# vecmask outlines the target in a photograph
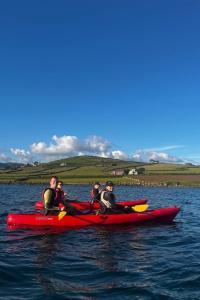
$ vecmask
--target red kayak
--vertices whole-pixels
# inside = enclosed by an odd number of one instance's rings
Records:
[[[165,223],[171,223],[181,209],[177,207],[170,207],[168,208],[162,208],[151,210],[146,211],[141,213],[117,214],[113,214],[105,215],[102,214],[98,215],[87,214],[87,215],[66,216],[59,221],[58,216],[47,216],[40,214],[9,214],[7,218],[7,224],[9,225],[26,227],[35,226],[45,226],[47,227],[52,226],[56,227],[59,226],[72,228],[76,227],[94,225],[100,225],[123,224],[129,224],[127,223],[136,224],[144,224],[148,222]]]
[[[88,202],[80,201],[82,202],[76,201],[71,200],[67,202],[79,210],[91,209],[91,205],[90,202]],[[134,200],[118,202],[116,203],[119,204],[123,206],[132,206],[142,204],[144,204],[148,201],[145,199],[140,199],[138,200]],[[40,210],[44,208],[43,201],[37,201],[35,205],[36,209]],[[92,206],[93,209],[99,209],[100,207],[99,203],[97,202],[95,202]]]

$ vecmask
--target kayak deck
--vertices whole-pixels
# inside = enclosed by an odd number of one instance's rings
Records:
[[[105,214],[95,215],[91,214],[71,216],[67,215],[62,219],[58,221],[58,216],[47,216],[40,214],[9,214],[7,217],[7,225],[20,226],[18,225],[27,226],[51,226],[58,227],[56,226],[67,227],[75,227],[97,225],[125,224],[131,223],[134,224],[142,224],[147,222],[166,223],[171,223],[181,209],[177,207],[169,207],[167,208],[161,208],[150,210],[140,213],[135,212],[126,214]]]
[[[100,208],[100,204],[97,202],[93,202],[95,203],[91,205],[91,203],[87,201],[88,202],[84,201],[69,200],[68,203],[75,207],[77,209],[81,210],[93,208],[94,209],[98,209]],[[146,199],[138,199],[136,200],[132,200],[117,202],[117,204],[124,206],[132,206],[142,204],[148,203]],[[43,209],[44,208],[43,201],[37,201],[35,205],[35,208],[39,210]]]

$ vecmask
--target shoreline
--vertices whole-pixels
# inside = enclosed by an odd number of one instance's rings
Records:
[[[168,188],[172,187],[181,188],[185,187],[186,188],[200,188],[200,184],[192,183],[188,184],[184,184],[178,183],[180,184],[170,183],[141,183],[137,184],[132,182],[115,182],[113,179],[114,184],[117,186],[126,186],[143,187],[161,187]],[[48,180],[46,181],[27,181],[29,180],[24,181],[18,180],[20,181],[15,180],[11,180],[9,181],[0,181],[0,185],[4,185],[2,184],[9,185],[13,185],[17,184],[22,185],[47,185],[49,184]],[[86,182],[67,182],[64,180],[62,180],[65,186],[66,185],[93,185],[95,181],[91,182],[90,181]],[[103,181],[99,180],[102,185],[104,185],[106,181]]]

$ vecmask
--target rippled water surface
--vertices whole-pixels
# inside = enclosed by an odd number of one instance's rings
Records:
[[[148,199],[152,207],[161,207],[175,205],[183,207],[174,223],[169,225],[157,225],[135,226],[129,225],[109,227],[91,227],[60,232],[37,229],[33,230],[21,229],[10,231],[6,228],[5,220],[8,212],[30,212],[34,210],[34,202],[40,198],[43,185],[0,185],[0,198],[1,214],[0,223],[0,299],[102,299],[200,299],[200,188],[154,188],[132,187],[116,187],[115,191],[118,200],[144,198]],[[72,198],[89,199],[89,186],[71,186],[64,186]]]

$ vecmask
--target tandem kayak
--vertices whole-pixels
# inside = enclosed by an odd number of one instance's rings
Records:
[[[80,210],[90,209],[92,207],[94,209],[98,209],[100,208],[100,204],[97,202],[96,202],[92,205],[89,203],[91,202],[77,201],[70,200],[67,202],[77,209]],[[144,204],[148,201],[145,199],[138,199],[140,200],[135,200],[125,201],[117,202],[117,204],[124,206],[132,206],[137,205]],[[43,209],[44,208],[43,201],[37,201],[35,205],[35,208],[39,210]]]
[[[7,225],[27,227],[38,226],[43,226],[47,227],[51,226],[58,227],[67,227],[71,228],[84,226],[99,225],[127,224],[144,224],[148,222],[159,223],[171,223],[181,209],[177,207],[169,207],[167,208],[161,208],[150,210],[140,213],[135,212],[126,214],[109,214],[91,215],[93,214],[71,216],[67,215],[59,221],[58,216],[47,216],[40,214],[9,214],[7,217]]]

